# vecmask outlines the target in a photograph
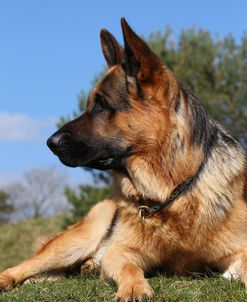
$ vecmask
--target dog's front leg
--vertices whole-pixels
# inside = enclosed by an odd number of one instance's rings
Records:
[[[44,244],[34,257],[25,261],[19,265],[8,269],[0,274],[0,289],[8,289],[29,278],[38,274],[46,272],[64,270],[76,263],[84,260],[92,255],[97,249],[102,239],[110,226],[116,210],[116,204],[110,200],[106,200],[99,203],[92,208],[86,217],[76,224],[70,227],[65,231],[53,237]]]
[[[110,279],[116,282],[118,286],[118,290],[116,296],[116,300],[114,301],[121,302],[133,301],[137,302],[142,301],[143,298],[151,298],[153,295],[153,291],[147,281],[144,277],[144,272],[137,264],[140,260],[137,255],[136,257],[132,252],[130,253],[127,247],[116,244],[108,249],[104,255],[101,263],[102,275],[103,278]]]

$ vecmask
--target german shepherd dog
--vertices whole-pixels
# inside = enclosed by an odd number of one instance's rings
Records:
[[[112,169],[118,193],[114,198],[102,201],[95,205],[81,221],[46,241],[32,258],[15,267],[5,270],[0,276],[0,289],[12,287],[32,277],[46,272],[63,271],[75,265],[85,265],[94,264],[99,266],[102,277],[115,281],[118,287],[115,301],[140,301],[145,297],[152,298],[153,292],[144,275],[162,269],[178,274],[193,272],[200,272],[206,268],[216,269],[229,278],[239,278],[247,287],[247,163],[245,151],[230,135],[226,130],[209,116],[194,95],[190,93],[176,77],[160,60],[147,45],[130,27],[123,18],[121,22],[123,32],[125,48],[121,47],[108,30],[101,30],[101,41],[103,54],[109,67],[101,81],[96,85],[88,99],[87,107],[83,115],[65,125],[48,139],[47,144],[63,164],[72,167],[89,167],[103,170]]]

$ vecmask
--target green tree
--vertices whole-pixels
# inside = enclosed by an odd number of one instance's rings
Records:
[[[102,200],[110,196],[111,192],[111,188],[109,186],[107,187],[97,187],[86,185],[80,185],[77,189],[77,190],[72,189],[68,187],[65,190],[65,194],[69,203],[70,203],[71,207],[71,211],[69,215],[65,216],[62,226],[64,228],[68,227],[67,226],[76,222],[87,213],[90,208],[98,201]]]
[[[8,202],[9,197],[7,193],[5,191],[1,190],[0,191],[0,223],[7,222],[8,222],[10,214],[14,211],[14,207]]]

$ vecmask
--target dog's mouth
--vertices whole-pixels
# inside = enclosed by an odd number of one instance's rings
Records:
[[[81,159],[75,159],[67,156],[61,155],[58,156],[58,157],[63,164],[69,167],[74,167],[72,168],[79,167],[83,167],[96,169],[101,170],[106,170],[110,169],[119,168],[122,166],[122,160],[118,159],[114,159],[113,157],[109,157],[104,159],[92,160],[88,161],[84,161]]]
[[[114,162],[114,158],[113,157],[109,157],[105,159],[102,159],[98,161],[100,165],[104,166],[108,166],[112,164]]]
[[[59,160],[65,165],[69,167],[83,167],[96,169],[101,170],[116,169],[123,168],[125,160],[130,154],[130,150],[122,151],[114,152],[108,155],[104,154],[105,152],[93,150],[89,150],[82,152],[75,152],[75,150],[70,150],[62,150],[54,152],[53,153],[58,156]],[[101,156],[103,152],[104,156]]]

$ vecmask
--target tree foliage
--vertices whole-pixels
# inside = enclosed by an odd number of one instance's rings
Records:
[[[96,201],[99,201],[109,197],[111,190],[110,186],[106,187],[95,187],[88,185],[80,185],[77,190],[72,189],[68,187],[65,190],[65,194],[69,203],[70,203],[72,209],[69,216],[66,216],[63,222],[63,228],[67,227],[69,225],[74,223],[88,212],[88,211]]]
[[[14,207],[9,202],[9,197],[7,193],[5,191],[1,190],[0,191],[0,223],[7,222],[9,219],[10,214],[14,211]]]

